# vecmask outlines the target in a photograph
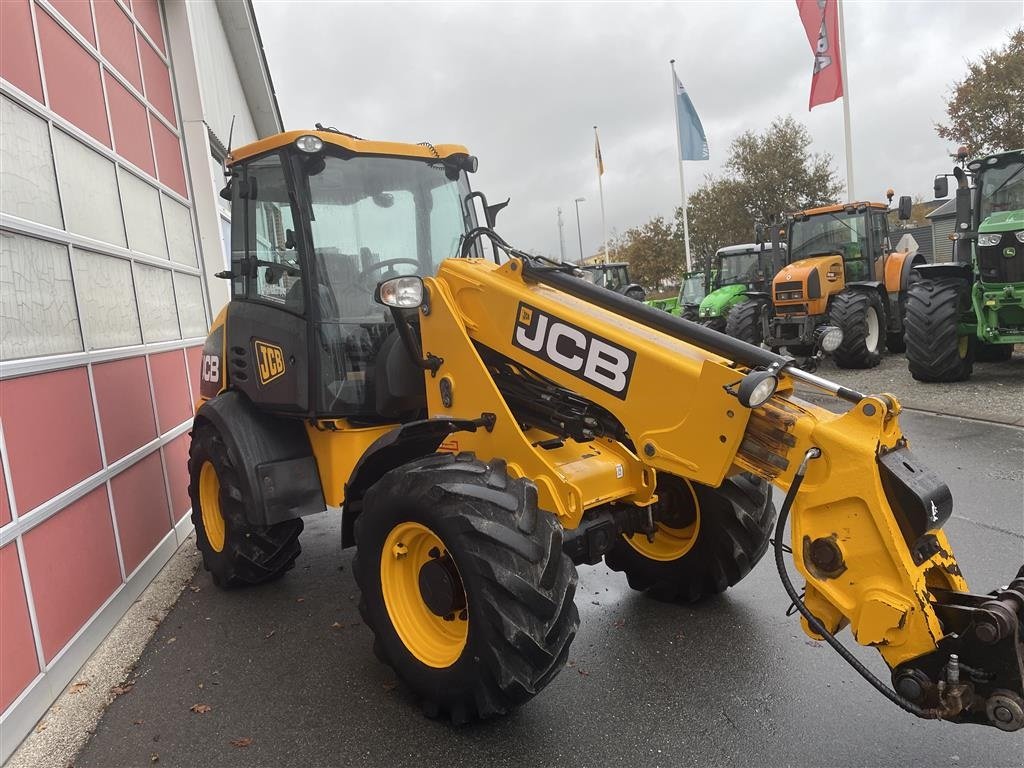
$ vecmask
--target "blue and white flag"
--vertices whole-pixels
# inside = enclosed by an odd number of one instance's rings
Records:
[[[680,160],[696,161],[709,159],[709,149],[705,133],[700,120],[689,96],[679,78],[675,76],[675,85],[677,120],[679,135]]]

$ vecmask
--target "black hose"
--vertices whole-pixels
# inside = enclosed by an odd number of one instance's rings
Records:
[[[794,587],[788,575],[784,561],[783,537],[785,527],[793,501],[803,481],[808,462],[821,455],[820,449],[812,448],[807,451],[788,491],[779,514],[775,532],[774,545],[775,560],[782,583],[793,604],[806,620],[811,630],[824,638],[841,657],[870,684],[886,697],[906,711],[923,719],[941,719],[940,710],[923,708],[904,698],[878,678],[859,661],[832,633],[827,630],[819,619],[811,613]]]

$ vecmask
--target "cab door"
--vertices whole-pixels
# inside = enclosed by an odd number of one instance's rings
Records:
[[[255,159],[238,168],[232,183],[232,300],[227,319],[227,340],[228,380],[234,388],[244,392],[257,407],[274,412],[304,413],[309,411],[308,344],[307,321],[308,291],[304,277],[306,263],[294,189],[288,174],[285,155],[275,153]]]

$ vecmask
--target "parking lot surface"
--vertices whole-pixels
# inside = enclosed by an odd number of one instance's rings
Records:
[[[158,630],[131,677],[132,688],[113,702],[75,765],[79,768],[136,766],[268,766],[642,766],[1020,766],[1024,752],[1024,736],[991,729],[917,720],[881,698],[826,645],[809,640],[785,611],[788,603],[769,556],[748,578],[722,596],[691,608],[661,604],[629,590],[623,578],[601,566],[581,567],[577,599],[582,621],[565,670],[534,700],[507,718],[460,728],[424,718],[388,668],[373,657],[370,632],[359,620],[349,551],[339,553],[340,515],[328,513],[308,519],[298,567],[281,581],[268,587],[224,593],[200,570]],[[973,591],[984,592],[1011,579],[1024,559],[1023,502],[1024,430],[909,412],[902,421],[917,453],[948,480],[957,507],[946,528]],[[857,655],[887,680],[885,667],[873,649],[857,648]]]

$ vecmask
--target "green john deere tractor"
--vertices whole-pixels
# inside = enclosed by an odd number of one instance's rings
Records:
[[[700,302],[698,320],[701,324],[721,332],[726,332],[727,318],[733,308],[747,300],[751,294],[764,293],[767,298],[771,295],[766,292],[775,273],[772,247],[770,243],[749,243],[720,248],[715,254],[708,294]]]
[[[684,274],[678,295],[666,298],[649,300],[645,303],[649,306],[695,322],[698,318],[698,310],[700,303],[706,295],[706,287],[705,273],[701,271]]]
[[[1018,149],[966,162],[966,152],[959,153],[960,163],[952,173],[957,181],[953,263],[916,266],[920,280],[910,286],[907,305],[905,339],[909,371],[916,380],[927,382],[963,381],[971,376],[974,362],[1009,361],[1015,343],[1024,343],[1024,150]],[[947,174],[935,178],[935,197],[945,197],[948,193]]]

